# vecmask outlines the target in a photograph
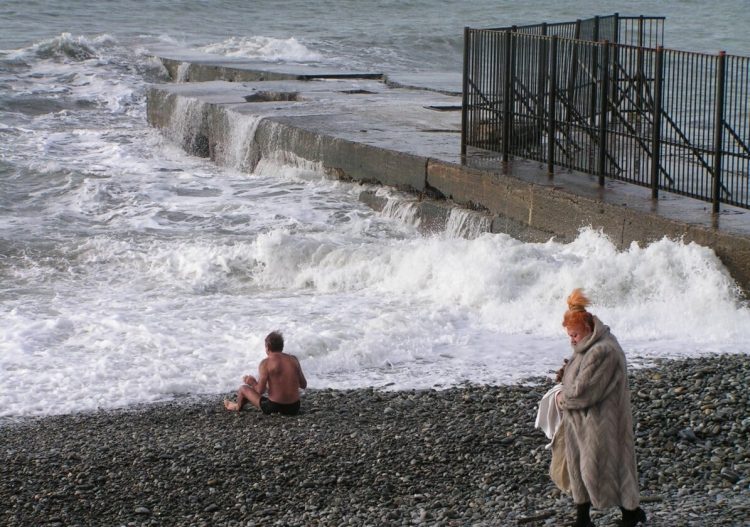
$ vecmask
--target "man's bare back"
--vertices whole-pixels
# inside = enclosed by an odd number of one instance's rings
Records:
[[[283,336],[277,332],[273,332],[266,337],[266,357],[259,365],[259,376],[257,380],[251,375],[246,375],[243,379],[244,384],[239,388],[236,403],[228,400],[224,400],[224,405],[227,410],[237,411],[241,410],[245,403],[249,402],[267,414],[272,413],[294,414],[298,413],[300,405],[300,390],[308,387],[298,359],[294,356],[283,352]]]
[[[276,352],[271,354],[259,364],[259,369],[262,380],[265,372],[267,377],[267,392],[269,400],[283,404],[287,404],[295,402],[300,399],[299,393],[304,377],[301,372],[301,368],[296,357],[282,352]]]

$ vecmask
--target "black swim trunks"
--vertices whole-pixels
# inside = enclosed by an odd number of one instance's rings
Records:
[[[263,396],[260,401],[260,408],[264,414],[280,413],[283,415],[298,415],[300,408],[300,402],[299,400],[293,403],[285,404],[277,403],[270,400],[265,396]]]

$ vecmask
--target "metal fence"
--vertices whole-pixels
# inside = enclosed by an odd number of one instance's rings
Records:
[[[623,17],[616,15],[576,22],[484,30],[465,29],[462,155],[469,147],[500,152],[506,161],[511,155],[546,162],[550,173],[560,166],[600,176],[601,185],[606,176],[650,187],[655,198],[662,189],[711,202],[716,213],[721,202],[749,209],[750,141],[750,57],[711,55],[663,49],[663,18]]]
[[[665,17],[623,16],[616,14],[605,16],[598,16],[587,19],[580,19],[570,22],[546,23],[518,26],[510,26],[488,29],[492,31],[510,31],[527,34],[546,36],[555,36],[572,39],[593,41],[606,40],[612,42],[654,48],[663,45]]]

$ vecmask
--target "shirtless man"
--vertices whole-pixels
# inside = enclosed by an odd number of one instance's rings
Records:
[[[234,411],[240,411],[247,402],[251,403],[265,414],[280,413],[286,415],[296,415],[300,408],[300,399],[299,390],[308,387],[298,359],[294,356],[283,352],[284,343],[282,334],[276,330],[265,338],[265,349],[267,357],[259,363],[259,381],[252,375],[243,376],[243,382],[238,391],[236,403],[225,399],[224,405],[227,410]]]

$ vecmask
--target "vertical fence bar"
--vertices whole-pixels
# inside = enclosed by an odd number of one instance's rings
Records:
[[[496,141],[496,131],[501,123],[500,119],[495,110],[496,103],[495,99],[496,95],[497,83],[496,75],[494,73],[496,66],[494,60],[495,35],[490,32],[484,32],[484,36],[482,52],[482,66],[484,73],[484,86],[482,92],[482,103],[485,109],[485,117],[482,122],[483,129],[486,129],[486,140],[484,148],[492,150],[497,150]]]
[[[511,124],[511,119],[510,117],[512,97],[511,93],[512,87],[511,52],[511,40],[512,36],[511,31],[506,31],[504,36],[505,46],[505,62],[504,67],[505,71],[504,82],[503,105],[503,121],[502,144],[502,160],[506,162],[509,160]]]
[[[567,89],[568,110],[566,116],[566,121],[569,127],[573,117],[571,108],[573,104],[574,99],[575,85],[577,77],[578,57],[578,45],[573,45]],[[581,28],[581,21],[579,18],[575,23],[574,35],[573,39],[577,42],[580,38]]]
[[[592,127],[595,124],[597,101],[598,66],[599,62],[598,51],[599,53],[599,45],[593,45],[590,47],[591,53],[591,70],[590,68],[591,80],[590,107],[589,114],[589,122]],[[593,35],[592,41],[595,43],[599,41],[600,20],[598,15],[594,18]]]
[[[538,131],[537,136],[537,144],[541,144],[541,140],[543,136],[544,122],[544,112],[545,108],[544,101],[544,93],[547,82],[546,76],[548,72],[548,38],[538,39],[538,73],[537,92],[536,121],[535,125]],[[542,23],[542,35],[546,37],[548,30],[547,23]],[[539,155],[544,155],[540,150]]]
[[[472,85],[471,89],[472,101],[471,109],[472,123],[472,127],[470,131],[472,140],[472,146],[480,146],[484,138],[482,130],[482,107],[480,103],[481,99],[480,85],[479,60],[481,56],[482,32],[478,31],[474,31],[472,35],[471,74]]]
[[[619,13],[615,13],[614,16],[613,37],[612,41],[614,45],[613,50],[613,63],[611,80],[612,84],[610,91],[612,101],[616,104],[618,93],[619,66],[620,60],[619,56],[620,52],[619,39],[620,41],[620,24]]]
[[[599,138],[598,165],[597,170],[599,177],[599,185],[604,187],[605,179],[607,147],[608,109],[608,102],[610,58],[610,52],[612,48],[609,42],[605,40],[603,44],[594,46],[597,48],[601,46],[603,51],[602,64],[602,72],[600,102]]]
[[[490,92],[492,79],[490,75],[491,71],[489,67],[490,63],[488,49],[490,38],[489,32],[483,31],[481,33],[479,56],[479,68],[478,76],[481,75],[481,82],[478,87],[478,104],[481,109],[481,118],[479,122],[482,130],[482,142],[483,148],[487,148],[491,146],[493,125],[492,109],[488,101],[487,97]]]
[[[656,50],[655,55],[654,80],[654,98],[652,122],[652,140],[651,178],[651,193],[653,200],[658,198],[660,171],[661,163],[661,142],[662,144],[661,131],[662,101],[663,77],[663,49],[660,45]]]
[[[714,157],[712,198],[713,212],[718,213],[720,208],[721,194],[723,139],[724,117],[725,81],[725,63],[726,55],[725,51],[721,51],[718,56],[717,65],[715,123],[714,132]]]
[[[640,16],[638,20],[638,38],[637,71],[637,105],[640,111],[643,107],[644,81],[645,81],[644,66],[644,17]]]
[[[461,132],[461,153],[462,159],[464,162],[467,151],[467,127],[468,93],[468,66],[470,30],[467,25],[464,29],[463,69],[462,96]]]
[[[550,65],[549,80],[548,124],[547,164],[549,177],[552,177],[554,173],[555,153],[556,127],[556,92],[557,70],[557,52],[558,36],[554,35],[551,40],[549,61]]]

